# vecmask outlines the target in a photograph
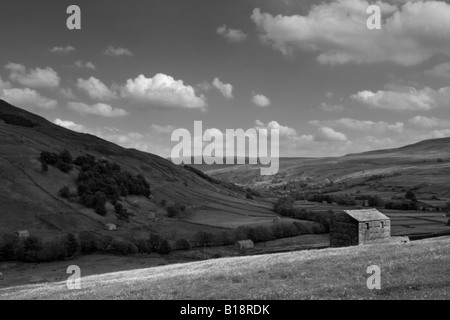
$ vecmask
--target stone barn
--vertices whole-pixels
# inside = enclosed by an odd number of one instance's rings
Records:
[[[244,250],[249,249],[254,248],[254,244],[252,240],[240,240],[242,241],[237,241],[237,248],[241,251],[246,251]]]
[[[376,209],[362,209],[360,210],[345,210],[338,213],[333,216],[330,227],[330,247],[336,247],[349,246],[379,242],[385,242],[390,240],[390,219]]]
[[[22,231],[17,231],[17,236],[18,234],[19,239],[27,239],[30,235],[29,231],[27,230],[20,230]]]

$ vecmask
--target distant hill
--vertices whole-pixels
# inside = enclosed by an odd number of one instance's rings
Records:
[[[399,148],[372,151],[355,154],[350,154],[340,157],[314,158],[280,158],[280,169],[276,176],[260,176],[256,165],[216,165],[212,166],[198,165],[197,167],[213,177],[232,182],[256,188],[284,191],[284,185],[288,185],[288,190],[302,186],[303,190],[327,191],[334,190],[329,186],[334,184],[335,191],[351,193],[362,192],[372,193],[377,192],[386,199],[404,194],[405,190],[414,189],[424,196],[429,198],[436,196],[450,198],[450,181],[448,177],[450,173],[450,137],[423,141]]]
[[[440,138],[421,141],[417,143],[397,148],[378,150],[371,151],[355,154],[349,154],[345,156],[368,156],[385,155],[383,156],[393,155],[400,156],[398,155],[410,156],[431,157],[440,156],[438,155],[449,156],[450,154],[450,137],[446,137],[444,138]]]

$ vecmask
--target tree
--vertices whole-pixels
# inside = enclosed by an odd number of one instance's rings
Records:
[[[371,196],[368,200],[368,205],[372,207],[384,206],[384,201],[377,195],[374,196]]]
[[[447,202],[444,207],[444,211],[448,213],[450,212],[450,202]]]
[[[152,233],[149,238],[148,243],[149,249],[153,252],[157,252],[159,249],[159,247],[163,239],[158,234],[154,234]]]
[[[160,254],[170,254],[172,251],[172,249],[168,240],[164,239],[162,239],[158,248],[157,252]]]
[[[71,257],[78,253],[80,249],[80,245],[78,239],[71,233],[69,233],[66,238],[65,241],[65,246],[68,258],[69,257]]]
[[[62,187],[58,192],[58,195],[63,198],[68,199],[70,196],[70,190],[68,186],[66,186]]]
[[[416,196],[412,190],[408,190],[405,195],[405,198],[411,200],[415,200],[416,198]]]
[[[115,206],[114,206],[117,218],[122,221],[129,222],[129,217],[130,215],[127,209],[123,208],[123,206],[120,202],[116,202]]]
[[[191,246],[189,242],[189,241],[183,238],[182,239],[178,239],[175,244],[175,248],[178,250],[188,250],[192,247]]]
[[[212,244],[214,239],[214,235],[210,233],[203,231],[198,231],[195,235],[194,237],[198,245],[204,247]]]

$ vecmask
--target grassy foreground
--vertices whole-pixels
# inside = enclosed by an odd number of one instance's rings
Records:
[[[0,299],[450,299],[450,238],[443,237],[434,239],[416,241],[409,244],[384,244],[334,249],[327,249],[231,258],[226,258],[119,272],[83,277],[80,290],[68,290],[65,282],[22,286],[0,289]],[[369,275],[366,271],[369,265],[378,265],[381,269],[381,290],[367,290],[366,282]]]

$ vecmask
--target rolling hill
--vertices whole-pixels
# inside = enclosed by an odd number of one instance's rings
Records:
[[[149,232],[157,232],[169,239],[188,238],[198,230],[218,232],[244,224],[258,223],[272,220],[274,216],[270,204],[246,199],[245,193],[242,189],[203,177],[194,171],[186,169],[158,156],[133,149],[126,149],[92,135],[74,132],[52,123],[43,118],[0,100],[0,234],[8,233],[26,229],[32,234],[45,238],[64,233],[86,230],[102,234],[106,233],[105,223],[115,223],[120,226],[113,236],[124,236],[128,234],[148,236]],[[124,206],[132,215],[130,223],[123,224],[116,220],[113,206],[107,203],[107,216],[101,216],[77,202],[69,201],[58,196],[58,190],[67,185],[72,191],[76,190],[75,182],[80,168],[76,167],[69,173],[64,173],[50,165],[48,172],[43,172],[39,158],[41,152],[46,151],[58,153],[65,149],[74,157],[88,153],[99,159],[104,159],[117,164],[132,174],[142,174],[150,185],[152,194],[150,199],[140,196],[129,196],[123,199]],[[167,217],[166,208],[160,204],[163,199],[169,205],[176,202],[184,204],[190,214],[176,219]]]
[[[450,198],[450,181],[448,177],[450,173],[450,138],[442,138],[423,141],[396,149],[379,150],[347,155],[339,157],[317,158],[281,158],[279,172],[273,176],[260,176],[256,165],[249,165],[219,166],[209,167],[202,165],[197,167],[209,175],[227,181],[261,189],[282,190],[286,184],[306,191],[311,190],[325,191],[331,187],[342,192],[355,193],[380,192],[387,198],[402,195],[407,189],[412,189],[423,198],[437,197]]]

